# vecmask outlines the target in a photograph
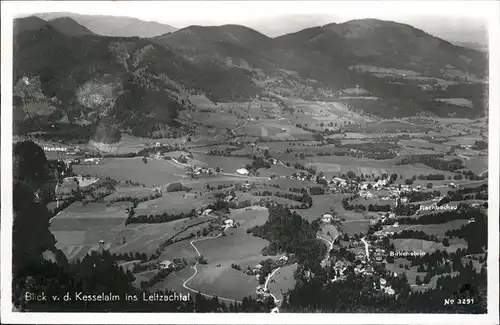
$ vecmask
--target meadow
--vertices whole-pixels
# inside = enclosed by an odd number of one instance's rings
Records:
[[[114,158],[102,159],[103,164],[87,165],[74,165],[73,169],[75,173],[85,175],[96,175],[103,178],[109,177],[115,180],[124,181],[128,180],[149,186],[157,186],[181,180],[186,178],[184,167],[178,165],[171,161],[167,160],[148,159],[147,163],[143,163],[142,158]]]
[[[155,224],[129,224],[123,228],[121,232],[117,234],[115,241],[111,244],[110,251],[112,252],[121,253],[136,252],[145,253],[149,255],[155,252],[158,247],[166,240],[172,236],[195,222],[208,221],[212,219],[208,217],[200,217],[192,220],[188,219],[181,219],[165,223]],[[205,224],[201,226],[193,227],[178,236],[179,237],[184,237],[198,230]]]
[[[341,174],[345,174],[349,171],[354,171],[357,175],[364,174],[379,176],[385,173],[390,174],[395,173],[399,175],[403,175],[403,178],[410,178],[414,175],[427,174],[438,174],[452,175],[452,173],[442,171],[438,171],[428,166],[419,163],[410,165],[397,165],[395,159],[385,160],[363,159],[357,159],[353,157],[345,156],[317,156],[308,158],[306,159],[310,162],[306,165],[315,167],[319,171],[323,171],[326,177],[336,176]]]
[[[355,220],[357,221],[344,222],[343,221],[339,229],[343,232],[341,233],[347,234],[350,236],[355,235],[353,234],[365,233],[368,231],[369,225],[369,220]]]
[[[411,228],[411,230],[416,231],[422,231],[429,235],[434,235],[440,237],[444,237],[446,231],[456,229],[468,223],[468,220],[464,220],[460,219],[459,220],[455,220],[451,221],[441,224],[436,224],[418,225]]]
[[[140,199],[147,198],[156,193],[149,188],[139,186],[124,184],[118,184],[115,188],[115,192],[114,192],[103,199],[107,202],[114,200],[118,200],[131,197],[132,198]]]
[[[232,210],[230,217],[235,222],[239,223],[241,228],[246,230],[255,226],[261,225],[265,223],[268,219],[268,212],[267,208],[262,207],[258,206],[247,207],[249,208],[236,209]]]
[[[197,265],[198,271],[196,276],[188,282],[187,286],[206,294],[241,301],[244,297],[253,296],[255,297],[255,290],[258,285],[258,282],[254,276],[247,275],[240,271],[234,269],[229,265],[225,264],[220,266],[212,265]]]
[[[97,250],[110,247],[115,239],[122,230],[127,216],[126,208],[130,207],[130,203],[126,202],[116,203],[108,206],[104,203],[91,203],[84,205],[80,202],[75,202],[67,208],[51,219],[49,229],[54,236],[57,242],[56,247],[62,250],[69,260],[73,260],[83,258],[86,254],[92,250]],[[100,240],[104,240],[104,245],[99,244]]]
[[[297,268],[298,264],[291,264],[280,268],[273,276],[271,280],[269,281],[268,286],[269,291],[278,299],[283,302],[283,295],[287,293],[287,292],[295,287],[296,281],[294,277],[294,273]]]
[[[172,214],[189,213],[191,210],[203,207],[211,202],[206,201],[201,197],[194,194],[182,192],[173,192],[169,193],[165,191],[161,197],[151,200],[139,203],[136,209],[136,215],[152,215],[165,213]]]
[[[462,239],[458,239],[452,238],[448,241],[450,242],[450,246],[446,247],[441,243],[418,239],[394,239],[390,241],[393,243],[397,251],[422,251],[427,253],[431,253],[437,250],[452,252],[454,252],[458,249],[467,249],[467,243]]]

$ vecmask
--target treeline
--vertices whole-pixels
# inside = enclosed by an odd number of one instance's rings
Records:
[[[131,261],[138,260],[143,262],[149,260],[149,258],[146,253],[142,253],[136,252],[135,254],[132,252],[127,253],[111,253],[111,257],[116,261]]]
[[[390,212],[391,210],[391,205],[387,204],[385,205],[373,204],[369,204],[367,209],[366,205],[360,204],[350,204],[350,199],[348,198],[343,198],[342,201],[342,205],[344,209],[349,211],[354,210],[368,211],[375,212]]]
[[[394,234],[393,237],[394,239],[401,238],[407,238],[420,239],[430,241],[438,242],[440,241],[436,236],[427,234],[423,231],[405,230],[402,231]]]
[[[400,204],[395,207],[394,207],[393,211],[396,215],[405,216],[411,216],[415,214],[420,208],[420,206],[419,204],[415,205],[411,204]]]
[[[291,211],[280,204],[269,206],[269,217],[265,224],[248,229],[247,232],[267,240],[271,243],[263,249],[263,254],[268,255],[275,255],[285,252],[290,254],[294,254],[300,264],[302,264],[305,268],[315,272],[321,268],[320,263],[326,251],[325,245],[316,239],[316,233],[320,227],[317,221],[310,223],[296,213]]]
[[[461,220],[473,218],[477,218],[481,217],[483,213],[480,209],[459,205],[458,210],[439,212],[441,213],[430,214],[419,216],[421,217],[413,218],[403,217],[398,219],[400,224],[409,224],[413,225],[418,224],[440,224],[455,220]]]
[[[136,223],[163,223],[181,219],[188,218],[196,217],[197,215],[196,211],[193,209],[188,213],[181,212],[177,214],[173,214],[166,212],[160,214],[140,215],[135,216],[134,214],[130,214],[125,223],[125,225]]]
[[[414,155],[407,157],[402,158],[397,161],[397,165],[414,164],[421,163],[428,166],[438,170],[450,171],[454,171],[465,168],[465,166],[461,160],[457,158],[451,160],[447,160],[441,159],[445,156],[442,153],[437,155]]]
[[[114,203],[119,202],[132,202],[136,207],[139,203],[155,199],[163,196],[161,192],[155,192],[155,193],[148,196],[139,197],[135,196],[122,196],[109,200],[107,204],[108,206]]]
[[[353,210],[357,210],[366,211],[366,206],[362,204],[354,204],[356,205],[350,204],[350,199],[353,199],[351,198],[343,198],[341,202],[344,209],[349,211]]]
[[[231,154],[235,149],[229,148],[225,148],[223,149],[210,149],[207,154],[207,155],[214,156],[230,156]]]
[[[246,167],[246,169],[250,171],[257,172],[258,169],[262,168],[266,168],[266,169],[271,167],[271,163],[265,158],[261,157],[253,156],[253,159],[251,164],[247,164]]]
[[[416,177],[420,180],[445,180],[445,175],[443,174],[432,174],[424,175],[420,174],[420,175]]]
[[[453,237],[464,238],[467,242],[468,246],[467,251],[470,254],[483,253],[483,248],[487,247],[488,234],[487,215],[484,213],[475,216],[474,222],[472,222],[457,229],[450,230],[446,231],[445,235],[449,237]]]
[[[277,191],[273,193],[273,192],[267,190],[263,190],[265,191],[253,192],[252,195],[257,196],[274,196],[284,198],[295,201],[300,202],[306,205],[306,208],[310,208],[313,204],[313,200],[307,192],[303,192],[302,195],[295,194],[291,193],[285,193]]]
[[[440,191],[437,195],[435,193],[429,192],[412,191],[407,194],[408,200],[410,202],[417,202],[430,200],[436,196],[438,196],[440,195]]]

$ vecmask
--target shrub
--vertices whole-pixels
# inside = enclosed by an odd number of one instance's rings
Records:
[[[173,184],[169,184],[167,188],[167,192],[173,192],[182,191],[183,189],[183,185],[180,183],[171,183]]]

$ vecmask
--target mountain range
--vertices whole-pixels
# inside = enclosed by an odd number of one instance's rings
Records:
[[[127,17],[103,15],[86,15],[64,12],[58,12],[56,13],[45,13],[37,14],[38,17],[47,21],[52,21],[59,18],[70,18],[94,33],[103,36],[128,37],[152,37],[167,33],[173,32],[178,29],[169,25],[151,21],[146,21],[135,18]]]
[[[19,123],[20,130],[32,130],[46,122],[61,121],[72,124],[96,126],[106,122],[137,135],[148,136],[169,127],[180,127],[176,119],[178,111],[191,106],[189,95],[195,93],[205,94],[213,102],[254,100],[258,95],[281,99],[285,93],[289,96],[305,96],[304,88],[310,98],[359,85],[378,97],[397,101],[398,114],[414,115],[421,111],[437,114],[427,102],[436,96],[464,97],[476,103],[483,102],[484,80],[487,76],[488,58],[486,53],[458,46],[408,25],[374,19],[353,20],[340,24],[335,23],[305,29],[294,33],[272,38],[245,26],[235,25],[211,26],[191,26],[175,31],[171,29],[159,36],[126,37],[127,24],[116,24],[111,36],[103,36],[105,29],[81,23],[76,18],[47,16],[49,21],[33,16],[14,20],[14,90],[15,116]],[[484,104],[477,104],[474,110],[465,111],[458,107],[447,107],[446,112],[455,110],[466,115],[483,114]],[[448,87],[434,87],[434,93],[424,89],[433,83],[452,84]],[[105,16],[97,16],[97,20],[106,21]],[[393,115],[394,109],[385,113]]]

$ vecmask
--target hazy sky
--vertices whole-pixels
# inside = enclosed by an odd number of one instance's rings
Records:
[[[449,31],[462,33],[475,32],[487,26],[485,18],[490,13],[492,1],[416,1],[353,1],[349,2],[333,1],[215,1],[119,1],[10,1],[2,2],[2,6],[14,11],[14,14],[23,16],[35,13],[64,11],[85,14],[95,14],[136,17],[140,19],[161,22],[180,28],[195,24],[200,25],[242,24],[260,31],[270,36],[275,36],[314,26],[360,18],[376,18],[407,23],[439,36],[440,31]]]

